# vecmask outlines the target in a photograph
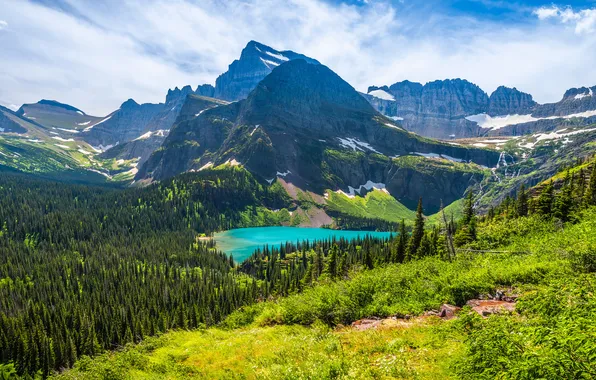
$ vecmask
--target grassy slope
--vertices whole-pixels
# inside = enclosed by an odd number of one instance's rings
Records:
[[[331,191],[327,191],[328,196],[327,201],[327,208],[332,211],[359,217],[382,219],[394,222],[399,222],[403,219],[410,221],[415,219],[415,212],[409,209],[394,198],[389,194],[382,191],[371,191],[364,197],[357,196],[351,199],[346,195]]]
[[[376,219],[381,219],[393,222],[400,222],[405,219],[406,223],[414,221],[416,212],[409,209],[389,194],[382,191],[372,191],[368,193],[363,197],[358,196],[351,198],[344,194],[338,193],[328,190],[327,204],[326,207],[331,211],[353,216]],[[445,207],[445,214],[450,219],[452,214],[456,221],[461,217],[463,208],[463,198]],[[428,216],[427,221],[430,224],[442,223],[442,213],[437,213]]]
[[[492,254],[467,257],[462,255],[452,263],[433,258],[352,273],[351,279],[335,283],[323,283],[300,294],[246,308],[231,315],[222,327],[190,332],[184,331],[173,332],[122,351],[103,355],[96,359],[79,362],[78,368],[63,374],[64,378],[99,378],[111,374],[116,378],[163,378],[165,373],[170,378],[243,378],[328,378],[338,374],[348,378],[460,378],[494,378],[496,370],[510,371],[508,377],[515,377],[513,371],[526,371],[525,364],[537,357],[553,358],[550,365],[557,363],[558,345],[551,349],[546,342],[534,342],[541,335],[530,332],[537,314],[543,319],[556,308],[549,297],[549,284],[566,283],[581,275],[573,270],[577,252],[596,249],[596,208],[586,213],[581,223],[561,229],[533,217],[496,223],[480,228],[479,240],[502,250],[530,253],[526,254]],[[463,322],[430,320],[407,328],[401,327],[362,332],[340,327],[330,330],[323,326],[344,324],[365,316],[417,314],[446,302],[462,305],[466,300],[503,286],[513,286],[529,300],[537,300],[535,305],[546,304],[546,310],[533,311],[526,305],[524,317],[498,316],[483,321],[464,318]],[[524,351],[517,357],[508,357],[512,370],[499,357],[506,346]],[[576,327],[575,334],[588,334],[596,322],[590,317]],[[510,342],[507,329],[520,329],[524,342]],[[547,326],[554,326],[554,336],[564,338],[567,330],[556,330],[559,325],[551,321]],[[548,366],[541,362],[535,374],[547,373]],[[484,345],[487,355],[473,351],[476,346]],[[491,341],[498,341],[503,347],[491,351]],[[581,295],[586,301],[594,298],[593,291]],[[559,308],[572,307],[563,302]],[[577,338],[584,343],[588,336]],[[496,364],[490,362],[494,355]]]

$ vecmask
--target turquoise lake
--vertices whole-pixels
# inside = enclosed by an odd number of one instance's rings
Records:
[[[246,228],[234,229],[214,234],[214,237],[218,248],[228,254],[232,254],[236,262],[241,262],[251,255],[256,249],[264,247],[265,245],[276,246],[288,242],[325,240],[333,237],[337,238],[354,239],[358,237],[364,237],[368,235],[375,237],[382,237],[386,238],[390,236],[391,232],[350,231],[344,230],[333,230],[317,228],[277,227],[257,227],[253,228]]]

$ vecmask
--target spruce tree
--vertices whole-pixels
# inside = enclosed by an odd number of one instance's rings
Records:
[[[541,193],[536,202],[536,212],[543,216],[550,217],[552,213],[553,199],[554,189],[552,180],[547,184],[545,185]]]
[[[564,222],[569,221],[569,215],[571,211],[573,204],[572,193],[572,189],[570,185],[565,185],[556,197],[554,208],[554,216]]]
[[[415,257],[424,235],[424,220],[422,202],[422,198],[419,198],[417,209],[415,222],[412,233],[411,238],[410,236],[407,252],[407,260],[411,260]]]
[[[407,245],[408,239],[406,230],[405,221],[402,219],[400,226],[396,255],[395,261],[399,263],[400,263],[404,262],[406,254]]]
[[[525,189],[525,185],[523,184],[522,184],[519,190],[517,198],[516,207],[516,213],[518,217],[524,217],[528,215],[528,195]]]
[[[588,205],[596,205],[596,161],[595,161],[592,166],[592,170],[590,176],[588,187],[586,191],[585,199],[585,203]]]

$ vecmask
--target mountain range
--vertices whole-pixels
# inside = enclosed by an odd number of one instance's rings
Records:
[[[424,206],[431,212],[459,199],[470,187],[478,187],[483,194],[489,191],[485,185],[488,178],[518,182],[506,168],[522,163],[516,175],[520,177],[538,168],[527,164],[536,151],[547,145],[556,152],[570,143],[568,136],[591,131],[586,126],[596,121],[596,87],[569,89],[559,103],[538,104],[529,93],[502,86],[489,95],[476,85],[463,79],[443,80],[423,84],[405,81],[382,87],[370,86],[366,94],[358,92],[331,70],[314,59],[292,51],[280,51],[251,40],[240,55],[216,81],[215,86],[203,83],[194,90],[189,86],[168,90],[164,103],[138,103],[132,99],[126,101],[115,111],[103,117],[92,116],[75,107],[51,99],[23,105],[17,112],[0,109],[0,165],[37,173],[41,171],[91,173],[104,180],[143,183],[162,180],[189,171],[199,171],[225,164],[243,166],[264,184],[281,183],[291,195],[304,190],[324,203],[329,190],[351,198],[375,190],[386,192],[411,209],[415,208],[419,196],[424,194]],[[23,158],[28,152],[35,152],[32,163]],[[548,162],[535,159],[545,166],[552,175]],[[533,175],[527,181],[538,181],[540,176]]]
[[[534,101],[532,96],[517,89],[500,86],[490,96],[476,85],[463,79],[455,79],[430,82],[424,85],[415,82],[405,81],[382,87],[371,86],[364,95],[377,110],[385,115],[401,122],[405,128],[423,136],[444,139],[453,139],[486,136],[515,136],[539,132],[547,132],[571,123],[587,125],[596,122],[596,99],[593,95],[596,90],[596,86],[591,88],[572,88],[565,93],[561,101],[549,104],[539,104]]]

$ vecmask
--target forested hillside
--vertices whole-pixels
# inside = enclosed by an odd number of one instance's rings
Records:
[[[215,170],[188,174],[147,188],[124,191],[53,183],[16,175],[3,175],[0,190],[1,249],[0,276],[0,361],[7,364],[2,371],[44,376],[76,364],[78,359],[139,342],[172,329],[193,329],[222,323],[229,328],[242,328],[247,325],[294,324],[310,325],[318,321],[332,327],[369,316],[416,315],[446,303],[460,304],[504,286],[541,290],[557,278],[582,276],[594,270],[593,208],[596,203],[596,164],[584,162],[530,193],[521,188],[516,199],[510,199],[484,217],[475,216],[471,192],[465,202],[460,221],[443,216],[443,223],[427,229],[420,204],[411,233],[403,222],[393,240],[365,239],[288,244],[264,249],[237,266],[231,258],[216,251],[213,243],[199,239],[198,234],[253,223],[277,223],[268,207],[283,207],[288,201],[284,192],[275,187],[263,188],[239,167],[222,167]],[[482,352],[465,356],[465,360],[477,361],[492,352],[487,345]],[[473,330],[485,322],[472,322],[469,339],[484,339]],[[137,367],[129,362],[119,376]],[[92,365],[76,368],[96,374]],[[555,247],[544,245],[550,235]],[[259,302],[273,297],[277,302]],[[498,254],[476,254],[489,250]],[[560,312],[575,313],[575,308]]]
[[[557,191],[549,184],[537,194],[520,190],[517,198],[493,210],[490,216],[480,217],[470,213],[454,224],[456,255],[452,257],[418,249],[416,255],[409,256],[416,232],[408,239],[385,242],[358,242],[355,246],[321,245],[314,248],[285,246],[278,251],[257,253],[240,268],[264,280],[276,275],[269,268],[280,268],[304,257],[313,270],[304,272],[301,291],[291,290],[289,296],[244,307],[230,315],[216,328],[194,331],[176,331],[92,360],[86,358],[58,378],[157,378],[166,375],[171,378],[224,378],[234,376],[250,378],[460,378],[469,379],[592,378],[596,372],[593,359],[596,352],[593,333],[596,328],[595,272],[596,268],[596,165],[590,162],[584,194],[568,197],[569,190],[581,179],[571,173]],[[508,304],[514,309],[474,312],[472,300]],[[427,311],[439,308],[443,303],[464,307],[455,318]],[[375,321],[370,329],[358,328],[364,317],[388,318]],[[567,223],[561,219],[564,203],[570,206]],[[404,257],[399,257],[400,241],[408,240]],[[344,272],[341,268],[350,257],[355,258]],[[450,237],[444,229],[440,236]]]

